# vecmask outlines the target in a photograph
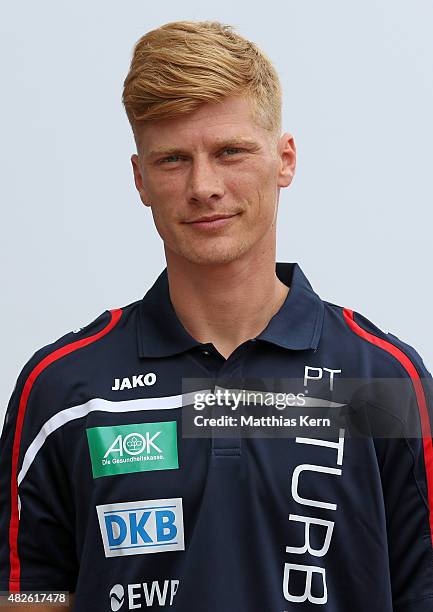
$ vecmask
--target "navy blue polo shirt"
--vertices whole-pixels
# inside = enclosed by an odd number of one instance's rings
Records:
[[[380,329],[361,314],[319,298],[297,263],[276,263],[276,274],[290,289],[282,306],[258,336],[242,343],[226,360],[211,342],[198,342],[183,327],[170,301],[166,268],[143,298],[122,308],[105,311],[87,326],[67,334],[36,352],[22,369],[8,405],[0,444],[0,589],[15,592],[61,590],[75,592],[74,611],[94,611],[174,608],[183,612],[281,612],[285,611],[370,612],[433,612],[432,502],[433,498],[432,377],[414,348]],[[182,418],[195,393],[185,389],[185,380],[210,380],[227,385],[238,378],[254,381],[292,379],[302,381],[299,398],[305,398],[317,384],[334,391],[344,379],[405,381],[408,391],[390,403],[386,394],[370,386],[368,397],[357,397],[357,408],[394,419],[404,434],[396,436],[349,436],[343,426],[331,435],[311,436],[307,426],[304,434],[293,436],[184,436]],[[405,435],[405,420],[417,431],[419,435]],[[288,406],[283,412],[288,417],[299,409]]]

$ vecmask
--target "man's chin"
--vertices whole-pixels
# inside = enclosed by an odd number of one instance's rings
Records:
[[[188,251],[181,254],[188,261],[197,265],[209,266],[216,265],[222,265],[230,263],[240,258],[244,251],[239,246],[228,249],[210,249],[205,251],[201,250],[188,249]]]

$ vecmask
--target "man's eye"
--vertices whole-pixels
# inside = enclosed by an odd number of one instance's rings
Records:
[[[178,155],[171,155],[159,160],[158,164],[159,163],[163,163],[170,162],[176,162],[181,157]]]
[[[237,153],[238,152],[242,152],[243,150],[239,148],[227,148],[222,152],[226,152],[228,151],[233,153],[233,152]]]
[[[177,155],[171,155],[164,158],[163,158],[158,161],[159,164],[171,163],[175,163],[179,161],[182,157],[183,156]],[[232,155],[243,151],[243,149],[239,148],[227,148],[223,150],[223,154],[227,152],[230,154],[227,156],[232,156]]]

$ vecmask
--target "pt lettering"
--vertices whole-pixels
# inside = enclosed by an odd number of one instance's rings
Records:
[[[308,380],[322,380],[324,376],[324,372],[329,373],[329,387],[332,392],[333,388],[334,380],[334,375],[342,372],[342,369],[332,369],[324,367],[315,367],[306,365],[304,369],[304,386],[307,387],[308,385]]]

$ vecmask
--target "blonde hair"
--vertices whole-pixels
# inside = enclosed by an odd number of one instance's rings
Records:
[[[149,121],[174,117],[192,112],[205,102],[218,102],[231,95],[247,95],[250,99],[256,120],[276,138],[281,132],[281,87],[278,75],[270,60],[255,44],[236,33],[233,27],[216,21],[178,21],[165,24],[141,37],[135,45],[129,71],[124,82],[122,101],[136,140],[140,123]]]

